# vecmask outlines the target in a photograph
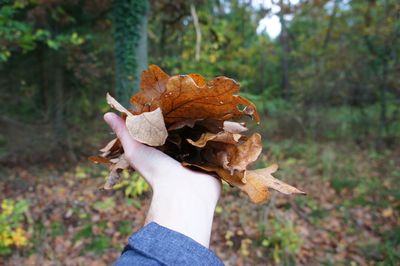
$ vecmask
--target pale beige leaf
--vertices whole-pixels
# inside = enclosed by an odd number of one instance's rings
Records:
[[[145,112],[139,115],[131,115],[127,116],[126,121],[126,125],[129,132],[132,137],[136,140],[142,143],[147,144],[151,146],[160,146],[164,144],[168,136],[168,133],[164,121],[163,115],[160,108],[158,108],[151,112]]]
[[[128,116],[132,114],[116,100],[108,93],[107,92],[106,99],[107,99],[107,103],[114,109],[122,113],[124,113]]]
[[[229,133],[234,133],[236,134],[244,132],[248,130],[248,128],[247,128],[243,125],[241,123],[229,121],[224,121],[223,126],[224,131],[231,132]]]

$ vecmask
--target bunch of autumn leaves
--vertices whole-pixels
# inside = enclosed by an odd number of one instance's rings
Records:
[[[252,202],[259,203],[268,199],[269,195],[268,187],[286,194],[303,194],[305,193],[271,176],[279,167],[275,164],[263,169],[248,170],[248,165],[257,160],[262,150],[261,136],[257,132],[248,137],[245,134],[247,130],[244,123],[236,122],[244,116],[249,116],[259,122],[259,116],[253,103],[243,97],[233,94],[239,92],[239,84],[227,77],[217,77],[210,81],[206,81],[201,75],[195,74],[169,76],[156,65],[150,65],[148,70],[142,71],[140,91],[130,99],[135,109],[127,110],[107,93],[107,101],[110,106],[120,112],[125,119],[130,136],[140,142],[155,147],[182,163],[186,167],[216,175],[231,185],[237,187],[248,195]],[[114,139],[101,149],[101,155],[89,158],[96,163],[107,163],[110,168],[110,174],[103,188],[110,189],[118,182],[122,170],[130,168],[119,140]]]

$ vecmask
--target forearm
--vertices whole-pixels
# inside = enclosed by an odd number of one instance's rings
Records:
[[[205,247],[209,246],[214,211],[219,197],[211,194],[208,196],[199,192],[188,191],[176,193],[172,192],[168,194],[163,191],[159,191],[155,190],[153,194],[152,200],[146,219],[146,223],[155,222],[165,227],[188,236]]]

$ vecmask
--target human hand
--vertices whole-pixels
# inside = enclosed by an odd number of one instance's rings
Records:
[[[122,144],[125,156],[129,162],[131,166],[141,174],[151,186],[153,193],[151,204],[147,215],[145,224],[155,222],[161,225],[190,237],[204,246],[208,248],[211,232],[212,222],[215,208],[221,192],[221,181],[210,175],[193,171],[184,167],[177,161],[160,151],[152,147],[143,144],[133,139],[129,133],[122,118],[113,113],[105,113],[104,119],[116,134]]]

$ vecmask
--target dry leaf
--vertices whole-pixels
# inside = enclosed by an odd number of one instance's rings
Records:
[[[202,147],[206,146],[207,142],[210,141],[220,142],[225,143],[232,144],[236,144],[242,136],[241,134],[234,134],[227,132],[221,132],[217,134],[215,134],[207,132],[207,133],[202,134],[200,138],[198,140],[194,141],[190,139],[187,139],[188,142],[194,146],[202,148]]]
[[[115,109],[120,112],[126,114],[127,116],[132,115],[130,112],[117,101],[108,93],[106,95],[107,103],[114,109]]]
[[[131,103],[138,106],[141,111],[147,111],[156,109],[158,106],[152,109],[148,108],[154,100],[159,99],[161,95],[165,92],[166,86],[169,76],[156,65],[150,65],[148,69],[143,71],[141,77],[140,92],[135,95],[130,99]],[[142,110],[147,109],[148,110]]]
[[[212,165],[208,164],[200,165],[192,164],[184,162],[183,165],[188,166],[193,166],[199,168],[209,172],[213,172],[230,184],[237,187],[243,191],[249,196],[250,200],[254,203],[262,203],[268,199],[270,194],[267,188],[271,188],[285,194],[300,194],[305,195],[306,193],[275,178],[272,175],[278,168],[277,164],[272,165],[269,167],[263,169],[253,170],[248,170],[244,172],[237,172],[232,175],[228,171],[217,166]]]
[[[151,146],[160,146],[164,144],[168,135],[165,125],[163,115],[159,107],[153,111],[149,112],[144,112],[138,115],[133,115],[119,103],[109,94],[107,92],[107,101],[110,106],[115,109],[127,115],[125,122],[128,130],[131,136],[136,140],[142,143],[147,144]]]
[[[185,75],[181,75],[172,77],[168,80],[165,93],[160,96],[160,106],[163,111],[166,123],[174,123],[178,121],[189,119],[205,119],[207,118],[222,119],[228,115],[233,118],[244,114],[238,109],[238,105],[244,103],[241,97],[232,94],[239,90],[239,85],[234,80],[224,77],[218,77],[201,87],[198,86],[191,76]]]
[[[122,148],[121,144],[119,140],[120,139],[114,138],[116,139],[111,140],[106,146],[99,150],[103,153],[100,155],[104,157],[112,155],[116,152],[118,152],[118,150]]]
[[[108,190],[112,188],[115,184],[117,184],[121,176],[120,175],[121,172],[126,169],[129,169],[130,166],[128,161],[125,156],[126,155],[122,155],[118,158],[114,160],[114,164],[110,166],[110,173],[104,185],[104,189]]]
[[[164,144],[167,138],[168,134],[167,130],[165,126],[163,117],[160,107],[155,110],[150,112],[145,112],[139,115],[129,115],[126,119],[126,125],[129,132],[132,137],[136,140],[142,143],[147,144],[151,146],[160,146]]]
[[[232,95],[239,90],[239,85],[234,80],[224,77],[218,77],[207,83],[200,75],[196,74],[173,76],[166,81],[167,76],[164,72],[154,71],[155,67],[151,66],[150,70],[142,74],[141,92],[131,98],[131,102],[137,105],[140,111],[150,111],[160,107],[163,112],[166,124],[170,125],[183,120],[192,119],[203,119],[212,118],[222,120],[230,119],[242,116],[244,112],[238,109],[238,105],[244,105],[255,111],[253,113],[258,123],[259,118],[252,103],[239,96]]]
[[[242,133],[248,130],[245,126],[240,123],[229,121],[224,121],[223,126],[224,131],[237,134]]]
[[[236,147],[235,153],[230,156],[229,165],[229,170],[233,171],[237,170],[238,171],[242,171],[246,170],[248,165],[253,162],[257,160],[262,150],[262,146],[261,137],[259,133],[255,133],[246,141],[242,144]]]
[[[268,187],[285,194],[303,194],[305,193],[273,177],[272,173],[276,171],[279,166],[273,165],[265,169],[247,170],[248,166],[258,158],[262,150],[261,137],[257,132],[248,138],[245,134],[247,129],[244,123],[237,121],[244,116],[250,116],[259,122],[259,116],[253,103],[246,99],[235,94],[239,89],[239,84],[227,77],[217,77],[210,81],[206,81],[200,74],[194,74],[170,76],[161,70],[158,66],[150,65],[148,70],[142,71],[140,91],[130,99],[135,108],[127,110],[107,93],[107,101],[113,108],[121,112],[131,136],[135,139],[148,145],[153,146],[189,167],[194,167],[199,171],[213,173],[233,186],[237,187],[246,193],[252,202],[259,203],[268,199],[269,195]],[[124,151],[119,140],[114,139],[101,149],[101,155],[89,157],[95,163],[107,163],[110,167],[110,175],[105,185],[107,190],[117,183],[120,177],[120,172],[124,169],[131,169],[124,156]]]
[[[169,127],[168,126],[168,131],[170,131],[180,129],[186,126],[192,128],[193,128],[196,122],[202,120],[200,119],[186,119],[173,124]]]
[[[88,159],[95,163],[98,163],[107,164],[111,163],[110,159],[100,156],[90,156]]]

